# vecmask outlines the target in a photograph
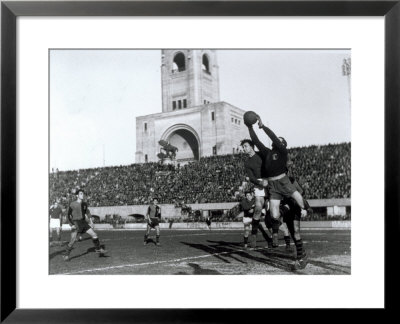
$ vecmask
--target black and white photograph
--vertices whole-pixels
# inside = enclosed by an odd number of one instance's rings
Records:
[[[389,309],[396,305],[391,295],[396,281],[394,260],[398,227],[398,125],[399,1],[258,1],[254,2],[232,1],[24,1],[7,0],[1,6],[2,107],[1,118],[2,150],[1,247],[1,319],[10,322],[183,322],[233,322],[242,312],[270,317],[269,309],[287,314],[285,310]]]
[[[351,93],[351,50],[346,48],[318,49],[163,48],[121,49],[50,48],[48,53],[49,93],[48,111],[49,119],[49,232],[49,275],[352,275],[351,230]]]

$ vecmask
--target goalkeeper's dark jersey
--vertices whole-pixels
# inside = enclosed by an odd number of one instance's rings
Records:
[[[257,136],[253,128],[249,126],[249,131],[251,139],[258,149],[263,159],[263,168],[262,173],[264,177],[274,177],[283,174],[287,173],[288,152],[285,145],[281,141],[268,127],[262,126],[264,132],[269,136],[272,141],[274,145],[274,149],[270,149],[263,145]]]

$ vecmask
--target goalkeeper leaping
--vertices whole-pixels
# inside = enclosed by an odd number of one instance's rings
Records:
[[[263,179],[263,186],[268,188],[270,196],[270,203],[271,215],[273,219],[273,237],[274,243],[276,246],[278,239],[278,232],[280,224],[280,204],[282,199],[287,198],[293,198],[301,209],[301,216],[303,217],[307,215],[303,198],[295,186],[291,182],[287,174],[287,165],[288,157],[287,144],[284,138],[276,136],[274,132],[262,124],[261,118],[257,116],[259,128],[263,129],[264,131],[272,141],[272,148],[270,149],[265,146],[258,138],[251,124],[247,124],[252,142],[253,142],[258,149],[263,160],[263,176],[267,179]]]

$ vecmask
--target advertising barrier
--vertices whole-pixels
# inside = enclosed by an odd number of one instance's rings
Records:
[[[351,230],[351,221],[305,221],[301,223],[301,229],[344,229]],[[110,224],[94,224],[93,226],[94,230],[146,230],[146,223],[127,223],[125,224],[121,223],[114,226]],[[160,223],[160,229],[184,229],[203,230],[208,228],[206,224],[202,222],[189,222],[185,223]],[[212,229],[230,229],[235,230],[243,228],[243,222],[213,222],[211,226]],[[63,224],[62,229],[64,231],[69,231],[71,227],[67,224]]]

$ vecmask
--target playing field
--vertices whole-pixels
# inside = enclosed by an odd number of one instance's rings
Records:
[[[280,237],[280,247],[275,249],[267,249],[265,241],[259,233],[258,238],[258,246],[254,251],[242,248],[243,230],[178,230],[166,229],[161,231],[161,246],[155,246],[155,231],[151,232],[149,243],[144,247],[143,242],[144,231],[132,230],[119,230],[97,231],[101,242],[108,251],[104,257],[96,254],[90,237],[85,233],[82,241],[75,244],[69,261],[63,261],[62,254],[70,234],[66,232],[62,234],[62,244],[51,245],[49,249],[49,274],[75,275],[133,274],[142,275],[243,275],[302,274],[315,275],[331,274],[338,275],[351,273],[351,241],[350,230],[302,230],[302,236],[305,248],[309,257],[309,263],[304,270],[292,270],[295,254],[295,248],[292,242],[293,253],[286,252],[283,237]]]

